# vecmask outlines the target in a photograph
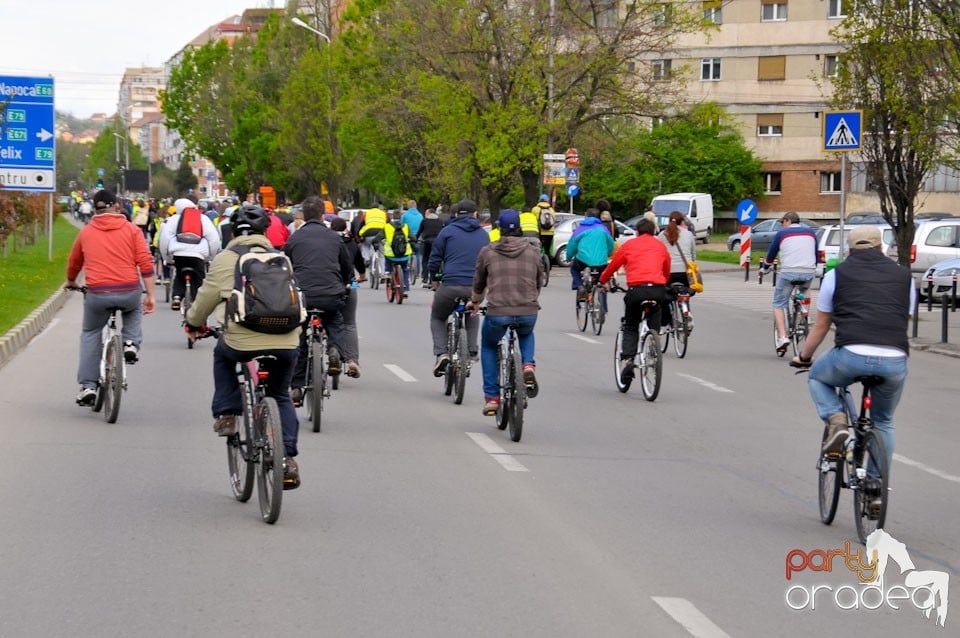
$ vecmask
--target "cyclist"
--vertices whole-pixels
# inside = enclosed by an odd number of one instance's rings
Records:
[[[431,208],[425,211],[424,219],[421,224],[417,233],[416,237],[421,248],[421,278],[423,282],[423,288],[431,288],[428,265],[431,255],[432,247],[436,238],[443,227],[443,222],[435,210]]]
[[[323,324],[329,336],[329,373],[336,376],[341,370],[341,355],[343,351],[343,322],[342,313],[345,303],[346,291],[353,279],[353,268],[348,251],[340,237],[323,223],[324,207],[323,201],[318,195],[306,197],[302,206],[304,224],[286,242],[283,251],[290,258],[298,286],[301,290],[306,308],[323,310]],[[302,402],[308,360],[307,353],[306,330],[301,330],[298,359],[291,383],[291,398],[296,406]]]
[[[194,270],[194,297],[205,276],[206,264],[219,251],[221,242],[219,232],[211,220],[201,213],[195,202],[187,198],[180,198],[174,202],[176,213],[162,224],[159,241],[159,249],[165,263],[173,263],[176,269],[176,276],[173,282],[171,309],[178,311],[186,290],[185,269]]]
[[[413,253],[413,249],[410,239],[410,230],[399,218],[398,212],[395,219],[384,226],[384,272],[388,276],[394,264],[401,264],[402,272],[403,297],[407,299],[409,288],[409,270],[410,258]],[[405,249],[402,255],[394,255],[394,238],[396,232],[402,232],[406,238]]]
[[[686,287],[688,283],[686,271],[686,262],[696,260],[695,236],[686,225],[684,215],[678,211],[672,211],[668,218],[668,224],[658,236],[667,248],[671,261],[670,275],[667,284],[667,300],[672,301],[675,295],[669,284],[680,283]],[[671,307],[669,303],[663,303],[661,314],[661,328],[672,325]],[[693,330],[693,321],[691,317],[688,323],[688,332]],[[688,289],[688,294],[693,295],[693,291]]]
[[[366,211],[362,218],[362,224],[357,232],[358,240],[362,241],[361,246],[361,252],[363,256],[365,264],[369,266],[372,257],[375,253],[374,245],[383,240],[387,223],[387,212],[377,206]]]
[[[604,199],[598,199],[595,203],[595,207],[599,212],[599,218],[606,226],[615,240],[618,239],[620,234],[611,211],[610,203]]]
[[[871,390],[871,417],[884,442],[889,468],[894,449],[894,412],[900,400],[908,370],[907,361],[909,346],[907,334],[908,318],[914,305],[915,291],[910,272],[881,253],[881,230],[875,227],[858,225],[849,234],[850,256],[823,277],[817,303],[816,319],[799,355],[792,360],[794,365],[810,368],[809,389],[819,416],[827,423],[828,431],[822,447],[824,452],[840,452],[849,435],[847,424],[836,388],[849,385],[860,375],[882,376],[885,381]],[[834,347],[813,362],[812,357],[830,329],[832,323],[835,327]]]
[[[268,334],[252,330],[232,321],[224,321],[224,306],[234,289],[235,272],[239,254],[229,248],[240,246],[247,246],[269,251],[274,249],[264,234],[269,224],[268,214],[259,206],[249,202],[242,205],[234,215],[233,224],[234,236],[227,248],[215,257],[208,274],[185,318],[188,335],[195,339],[210,314],[216,312],[218,321],[224,330],[214,349],[213,356],[214,391],[211,407],[215,419],[213,429],[219,436],[228,436],[235,433],[237,416],[242,414],[242,399],[236,371],[237,363],[250,361],[260,355],[270,355],[275,358],[263,363],[269,374],[265,393],[276,400],[279,409],[286,456],[284,464],[284,489],[294,489],[300,485],[299,468],[293,457],[298,456],[297,445],[299,423],[289,392],[290,383],[298,355],[300,328],[281,334]]]
[[[422,255],[416,240],[425,215],[417,209],[417,202],[412,199],[407,202],[407,208],[401,217],[401,222],[408,227],[411,238],[414,238],[411,242],[413,250],[413,254],[417,256]],[[421,265],[420,270],[419,274],[423,270]]]
[[[538,226],[539,236],[544,253],[551,256],[551,250],[554,237],[554,227],[556,224],[556,215],[554,210],[550,205],[548,196],[545,194],[541,194],[537,203],[531,211],[538,221]]]
[[[456,298],[470,299],[477,262],[481,250],[490,242],[490,238],[477,219],[477,204],[471,200],[465,198],[453,206],[453,222],[441,230],[434,243],[430,256],[428,271],[436,293],[431,306],[430,324],[435,360],[433,371],[435,377],[442,377],[450,359],[446,339],[446,320],[456,306]],[[465,322],[467,331],[468,351],[471,358],[476,358],[478,351],[478,321],[476,317],[468,315]]]
[[[93,206],[95,213],[90,223],[80,231],[71,249],[66,272],[66,287],[77,287],[76,278],[83,270],[88,291],[84,298],[84,307],[77,378],[81,388],[76,400],[79,405],[88,406],[95,401],[102,344],[101,334],[112,313],[111,308],[119,306],[122,310],[122,334],[124,341],[124,358],[129,363],[136,363],[142,338],[141,322],[143,313],[152,313],[155,308],[153,260],[140,229],[127,221],[120,211],[116,196],[110,191],[105,189],[95,193]],[[147,297],[141,302],[141,278]]]
[[[599,219],[599,210],[591,209],[585,219],[580,223],[567,245],[566,250],[567,257],[570,261],[570,267],[572,278],[571,289],[577,290],[578,300],[585,301],[585,294],[582,279],[582,271],[587,268],[604,268],[607,264],[615,246],[613,238],[605,224]]]
[[[342,313],[344,326],[343,347],[342,355],[346,362],[346,375],[355,378],[360,377],[359,356],[359,344],[357,326],[358,291],[354,284],[365,281],[365,267],[357,244],[347,230],[347,222],[342,218],[336,217],[330,221],[330,229],[338,234],[347,250],[354,270],[358,273],[358,277],[351,283]]]
[[[791,340],[786,336],[785,310],[790,300],[790,295],[795,284],[804,291],[808,288],[815,274],[817,261],[817,242],[814,230],[807,226],[799,224],[799,216],[794,212],[786,212],[781,220],[782,227],[775,235],[765,259],[761,264],[761,273],[767,273],[779,252],[781,272],[775,290],[772,304],[776,330],[778,335],[776,348],[779,353],[785,352]]]
[[[623,328],[624,333],[621,354],[621,376],[632,377],[634,365],[633,361],[639,345],[639,324],[643,316],[643,302],[651,299],[662,305],[666,297],[665,285],[670,275],[670,257],[664,244],[654,237],[655,226],[649,219],[643,218],[636,225],[637,236],[618,247],[600,277],[600,283],[606,285],[620,267],[625,267],[628,290],[623,298],[625,306]],[[649,329],[656,332],[660,326],[660,312],[649,312],[646,319]]]
[[[482,249],[477,259],[470,305],[474,308],[486,294],[487,310],[481,333],[481,357],[484,398],[483,415],[495,416],[499,405],[500,386],[498,380],[497,347],[509,324],[515,322],[523,368],[523,377],[528,397],[535,398],[540,389],[536,377],[534,328],[540,306],[538,300],[544,267],[538,251],[522,235],[520,216],[514,209],[502,210],[498,219],[501,235],[500,240]]]

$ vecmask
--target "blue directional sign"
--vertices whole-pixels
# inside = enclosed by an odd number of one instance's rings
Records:
[[[756,219],[758,215],[758,210],[755,202],[749,199],[744,199],[739,202],[737,208],[737,219],[741,225],[751,225]]]
[[[828,151],[848,151],[861,149],[862,129],[862,111],[856,110],[854,111],[837,111],[825,112],[822,119],[823,125],[823,150]]]
[[[7,190],[44,191],[51,192],[55,190],[55,150],[54,79],[50,77],[40,77],[0,76],[0,160],[0,181]]]
[[[578,184],[568,184],[566,189],[569,197],[575,197],[579,195],[580,189]]]

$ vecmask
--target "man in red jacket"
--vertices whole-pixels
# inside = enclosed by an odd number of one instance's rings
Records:
[[[624,335],[620,356],[623,367],[622,376],[633,375],[633,359],[639,344],[639,324],[644,314],[643,301],[653,300],[660,304],[664,303],[666,296],[665,285],[670,277],[671,259],[665,245],[654,236],[655,226],[649,219],[642,219],[636,224],[637,236],[620,246],[613,254],[610,261],[600,277],[600,282],[605,285],[621,266],[625,266],[628,290],[624,297],[625,308],[623,329]],[[660,309],[647,313],[646,319],[649,330],[658,331],[660,327]]]
[[[75,287],[77,277],[83,269],[88,292],[85,296],[78,372],[77,376],[81,389],[76,401],[80,405],[87,406],[92,404],[96,395],[102,344],[101,333],[115,307],[122,308],[122,334],[124,341],[124,356],[128,363],[136,363],[142,336],[141,325],[142,313],[152,313],[155,307],[153,259],[139,228],[128,221],[121,211],[113,192],[103,189],[94,196],[94,216],[91,222],[81,230],[72,248],[67,267],[67,287]],[[146,291],[146,297],[141,304],[142,286]]]

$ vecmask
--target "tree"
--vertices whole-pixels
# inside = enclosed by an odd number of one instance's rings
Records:
[[[914,235],[914,215],[918,197],[927,174],[939,163],[950,159],[948,138],[944,136],[943,124],[957,104],[957,86],[946,92],[929,68],[941,57],[939,40],[929,37],[929,15],[912,0],[855,0],[852,11],[831,34],[846,46],[831,102],[836,109],[860,108],[864,111],[861,154],[870,171],[869,186],[878,194],[882,216],[892,226],[898,246],[911,246]],[[899,264],[910,267],[909,251],[900,250]]]
[[[180,163],[174,176],[174,186],[178,195],[194,190],[198,184],[198,180],[186,158],[182,158]]]

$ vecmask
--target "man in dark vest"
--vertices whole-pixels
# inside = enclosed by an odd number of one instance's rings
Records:
[[[886,448],[888,469],[891,463],[894,447],[894,412],[900,400],[908,370],[907,361],[909,347],[907,329],[915,293],[911,273],[881,253],[881,232],[878,227],[855,227],[848,235],[849,257],[824,276],[818,299],[816,321],[800,353],[792,362],[797,367],[810,367],[809,388],[819,416],[827,422],[828,431],[823,443],[824,452],[841,452],[849,434],[841,402],[835,388],[852,384],[857,376],[872,375],[883,377],[885,381],[872,389],[871,416]],[[812,357],[820,343],[828,334],[831,324],[835,325],[835,347],[813,362]]]

